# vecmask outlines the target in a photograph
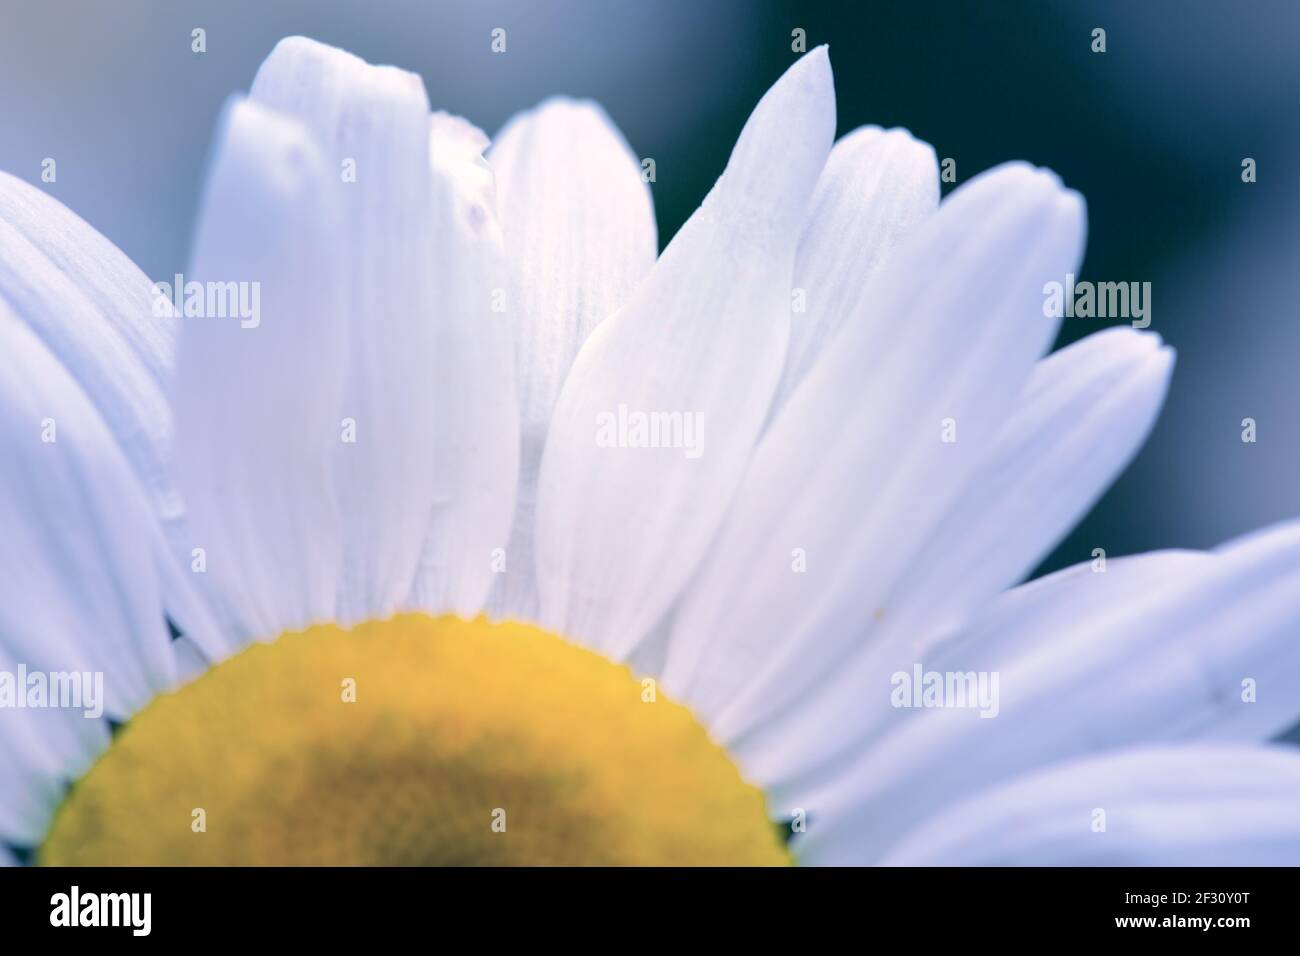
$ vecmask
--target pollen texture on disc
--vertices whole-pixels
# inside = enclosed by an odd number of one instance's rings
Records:
[[[65,800],[37,857],[43,864],[382,865],[783,864],[790,860],[765,812],[764,801],[686,708],[646,688],[625,668],[532,626],[407,615],[346,630],[324,625],[252,646],[138,713]]]

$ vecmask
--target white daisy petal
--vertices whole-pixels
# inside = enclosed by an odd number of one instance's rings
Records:
[[[236,100],[225,111],[204,198],[189,280],[231,295],[219,314],[186,314],[178,352],[175,406],[178,480],[189,509],[195,547],[202,549],[205,569],[227,602],[241,638],[267,640],[333,617],[342,564],[341,530],[333,476],[326,464],[337,451],[345,363],[347,275],[343,263],[337,179],[301,125],[248,101]]]
[[[800,240],[795,261],[790,340],[783,373],[769,418],[781,408],[843,321],[859,313],[868,281],[913,227],[936,211],[939,199],[938,169],[933,147],[913,138],[906,130],[866,126],[853,131],[835,143],[814,191],[809,219]]]
[[[1082,562],[1004,592],[961,629],[919,641],[911,648],[912,653],[940,662],[974,653],[991,660],[1009,661],[1035,651],[1092,609],[1117,607],[1143,602],[1150,594],[1172,582],[1208,569],[1214,561],[1210,551],[1167,550],[1123,557]],[[902,661],[907,653],[900,648],[896,661]]]
[[[806,798],[824,814],[855,814],[861,824],[860,854],[873,858],[902,832],[963,794],[1046,763],[1142,741],[1161,742],[1228,736],[1249,740],[1269,737],[1296,722],[1300,705],[1291,691],[1300,675],[1300,646],[1293,638],[1300,615],[1300,523],[1293,522],[1230,544],[1205,561],[1183,561],[1183,574],[1151,584],[1149,592],[1102,603],[1074,602],[1071,618],[1037,602],[1027,601],[1022,620],[1004,614],[1001,639],[985,650],[972,641],[951,641],[919,663],[928,671],[997,675],[996,718],[981,719],[975,707],[891,711],[889,731],[842,773]],[[883,673],[866,693],[889,696],[891,676]]]
[[[725,512],[765,417],[781,371],[788,335],[791,280],[796,246],[812,191],[830,148],[835,121],[831,69],[824,47],[801,58],[759,103],[742,132],[726,170],[701,207],[683,227],[625,307],[598,328],[579,354],[557,403],[542,465],[538,499],[537,564],[543,623],[620,659],[665,613],[697,565]],[[623,414],[675,418],[679,434],[660,436],[660,447],[644,447],[637,437],[612,434]]]
[[[1199,651],[1202,647],[1216,674],[1212,700],[1199,702],[1219,711],[1215,716],[1205,715],[1193,733],[1199,741],[1269,740],[1287,732],[1300,721],[1300,701],[1295,692],[1300,683],[1300,575],[1291,568],[1300,563],[1292,548],[1300,552],[1300,543],[1288,539],[1286,531],[1265,528],[1225,543],[1214,550],[1215,560],[1236,563],[1255,554],[1272,557],[1274,563],[1262,565],[1259,598],[1239,608],[1231,618],[1226,616],[1197,629]],[[1249,640],[1236,643],[1242,632],[1251,635]]]
[[[120,722],[174,681],[175,671],[155,567],[156,556],[163,547],[162,536],[142,487],[89,399],[26,325],[0,304],[0,351],[8,357],[6,376],[0,377],[0,443],[5,467],[0,470],[0,637],[11,658],[35,671],[103,671],[104,713]]]
[[[1095,334],[1038,362],[1015,411],[1003,425],[989,455],[934,532],[913,565],[900,600],[909,606],[893,618],[895,632],[927,633],[959,624],[969,612],[1020,580],[1068,533],[1136,454],[1152,428],[1167,390],[1175,356],[1155,335],[1121,327]],[[941,605],[948,619],[935,620],[934,610]]]
[[[708,560],[675,614],[664,686],[693,705],[721,740],[787,706],[833,672],[892,610],[886,604],[944,512],[986,457],[1033,366],[1053,339],[1059,320],[1044,316],[1041,288],[1048,277],[1068,272],[1078,261],[1083,245],[1083,202],[1050,174],[1012,163],[973,179],[912,233],[865,295],[861,315],[849,318],[764,436]]]
[[[926,639],[943,635],[1031,569],[1088,508],[1137,451],[1154,421],[1167,387],[1173,355],[1153,335],[1117,328],[1091,336],[1039,362],[1019,400],[1019,407],[1002,427],[993,448],[904,575],[884,619],[871,624],[869,642],[812,695],[785,711],[765,714],[762,725],[740,725],[726,740],[754,778],[770,787],[783,786],[821,766],[845,759],[878,729],[883,701],[861,692],[883,673],[888,675],[922,657]],[[1111,574],[1096,576],[1106,583],[1122,583],[1133,592],[1135,575],[1119,562],[1111,562]],[[983,625],[992,641],[1002,632]],[[1096,600],[1095,590],[1078,589]],[[1158,577],[1141,581],[1144,588]]]
[[[339,603],[339,618],[345,622],[388,615],[408,598],[425,539],[434,502],[435,382],[436,300],[431,267],[434,257],[428,103],[419,77],[391,67],[373,67],[348,53],[299,37],[282,40],[256,74],[251,99],[302,120],[315,137],[344,209],[344,277],[351,292],[343,303],[349,324],[348,367],[342,414],[334,424],[339,441],[334,454],[344,535],[344,577]]]
[[[0,776],[0,856],[5,852],[5,845],[25,849],[39,845],[59,804],[70,785],[84,773],[110,743],[110,727],[107,720],[85,717],[82,710],[66,708],[28,708],[0,707],[0,765],[6,769]],[[0,671],[17,674],[20,661],[13,658],[0,646]]]
[[[487,157],[497,177],[497,205],[511,272],[507,307],[514,331],[522,445],[518,499],[504,573],[499,576],[491,607],[496,616],[532,618],[537,614],[534,541],[538,472],[552,409],[575,356],[596,325],[620,308],[656,261],[657,237],[651,195],[638,161],[620,133],[597,104],[554,97],[511,120],[500,130]]]
[[[1092,609],[1141,601],[1153,588],[1180,577],[1212,557],[1205,552],[1165,551],[1107,560],[1102,574],[1093,562],[1084,562],[1001,594],[966,627],[954,633],[924,635],[861,648],[831,681],[787,714],[780,714],[726,743],[749,777],[764,787],[777,813],[802,805],[891,727],[890,718],[897,716],[888,694],[891,676],[922,662],[928,670],[942,669],[950,659],[960,664],[968,652],[978,653],[983,661],[1009,661],[1047,641]]]
[[[1300,752],[1290,748],[1190,746],[1131,750],[1058,765],[989,789],[928,820],[909,834],[881,862],[886,865],[1026,865],[1225,866],[1294,864],[1300,850]],[[849,834],[836,840],[836,820],[827,819],[821,853],[810,853],[804,862],[851,861]]]
[[[0,711],[0,761],[6,769],[0,779],[0,856],[5,852],[5,845],[25,850],[38,846],[70,784],[88,769],[93,759],[109,745],[109,731],[107,722],[82,719],[81,714],[46,709],[24,711],[10,710]],[[86,732],[99,735],[92,751],[80,755],[61,749],[53,741],[60,736],[71,737],[80,730],[73,721],[80,721]],[[91,751],[90,742],[82,740],[77,743],[84,750]]]
[[[167,613],[203,645],[218,650],[222,643],[192,582],[178,573],[177,556],[189,554],[190,532],[175,485],[171,447],[171,421],[166,389],[170,379],[178,323],[166,299],[153,296],[153,284],[120,250],[56,200],[16,178],[0,172],[0,301],[7,302],[74,378],[101,415],[144,488],[161,523],[167,541],[157,555]]]
[[[170,314],[154,316],[152,283],[120,250],[56,200],[11,175],[0,172],[0,295],[33,329],[94,402],[166,518],[180,511],[170,484],[164,449],[170,435],[164,391],[174,347],[177,320]]]
[[[514,386],[513,348],[507,316],[493,311],[494,297],[505,281],[501,234],[496,220],[492,171],[481,156],[487,138],[464,120],[438,113],[433,120],[430,145],[434,179],[434,215],[438,246],[432,266],[440,304],[433,376],[437,389],[437,485],[432,522],[428,531],[412,599],[416,606],[434,613],[452,611],[469,618],[481,611],[492,583],[494,550],[505,549],[513,516],[520,452],[518,409]]]
[[[1213,552],[1167,551],[1109,560],[1103,573],[1090,561],[1007,592],[968,627],[937,644],[926,655],[937,667],[958,669],[975,659],[1016,662],[1033,657],[1044,660],[1087,627],[1117,646],[1117,656],[1129,648],[1135,664],[1144,650],[1179,663],[1158,665],[1173,680],[1187,679],[1190,702],[1176,708],[1177,715],[1188,720],[1187,735],[1197,739],[1264,740],[1286,730],[1300,718],[1300,703],[1288,690],[1300,681],[1300,649],[1290,637],[1300,616],[1300,595],[1294,591],[1300,576],[1300,525],[1292,524],[1265,530],[1222,545]],[[1181,675],[1189,656],[1199,661],[1202,674]],[[1243,700],[1243,681],[1249,677],[1253,700]]]

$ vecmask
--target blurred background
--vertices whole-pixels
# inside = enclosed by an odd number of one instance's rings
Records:
[[[657,161],[654,195],[662,244],[670,238],[715,181],[752,106],[792,60],[791,30],[806,29],[808,48],[828,42],[836,76],[840,133],[868,123],[905,126],[957,163],[958,183],[1003,160],[1020,158],[1051,167],[1089,200],[1090,239],[1080,279],[1152,282],[1152,325],[1180,354],[1166,411],[1139,459],[1040,571],[1088,559],[1095,546],[1113,555],[1161,547],[1206,547],[1266,523],[1300,514],[1300,380],[1295,363],[1300,351],[1300,123],[1300,2],[1177,0],[790,2],[754,0],[492,0],[45,0],[6,4],[0,28],[0,167],[45,188],[119,245],[154,279],[184,270],[213,126],[229,93],[247,90],[258,65],[280,37],[298,32],[348,49],[372,62],[393,63],[423,75],[433,105],[464,115],[491,134],[512,114],[555,92],[595,98],[605,106],[637,154]],[[1067,318],[1059,345],[1091,333],[1108,322]],[[507,54],[490,52],[490,31],[507,29]],[[57,183],[41,184],[41,162],[57,159]],[[1259,423],[1256,444],[1240,441],[1245,416]],[[206,29],[207,53],[191,52],[191,29]],[[1090,52],[1094,27],[1107,30],[1107,53]],[[1259,182],[1243,184],[1241,162],[1256,159]]]

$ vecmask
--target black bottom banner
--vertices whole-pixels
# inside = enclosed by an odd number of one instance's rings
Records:
[[[805,932],[910,933],[923,926],[926,942],[1133,937],[1149,941],[1207,939],[1230,945],[1242,935],[1283,933],[1293,924],[1295,869],[1009,869],[805,870],[243,869],[61,869],[0,868],[0,919],[7,941],[77,935],[79,940],[236,942],[286,939],[296,944],[403,936],[457,925],[497,942],[503,934],[563,926],[566,939],[610,939],[609,931],[662,933],[669,924],[719,930],[732,940],[752,935],[766,938],[786,927]]]

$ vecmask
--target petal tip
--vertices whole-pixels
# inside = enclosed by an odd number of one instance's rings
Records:
[[[271,64],[286,61],[296,63],[342,64],[361,65],[364,61],[350,52],[303,35],[289,35],[279,40],[263,62],[262,69]]]
[[[789,67],[777,85],[787,81],[796,81],[807,86],[811,90],[829,90],[833,95],[833,71],[830,60],[828,44],[822,44],[802,56]]]
[[[292,35],[280,40],[260,66],[252,84],[251,97],[283,107],[299,98],[301,89],[314,89],[328,82],[359,91],[362,95],[412,104],[419,102],[427,111],[428,101],[421,76],[392,65],[373,65],[349,51],[300,35]]]

